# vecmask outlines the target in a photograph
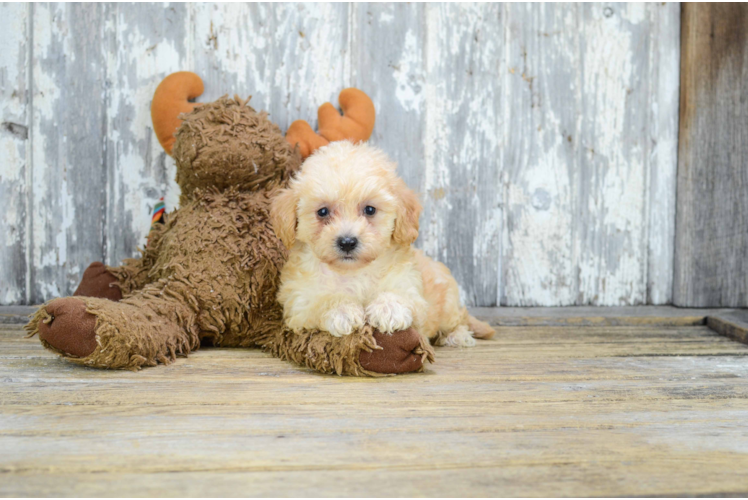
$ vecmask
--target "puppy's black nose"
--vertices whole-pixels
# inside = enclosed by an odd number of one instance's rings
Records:
[[[348,236],[344,237],[339,237],[337,240],[337,247],[344,252],[349,253],[353,251],[356,247],[358,243],[357,238]]]

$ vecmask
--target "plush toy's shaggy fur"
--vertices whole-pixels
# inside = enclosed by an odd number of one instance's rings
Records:
[[[92,266],[86,273],[98,273],[95,281],[83,281],[92,288],[118,286],[123,298],[119,301],[104,299],[105,293],[81,292],[76,296],[54,300],[39,309],[26,328],[31,335],[38,333],[43,344],[73,362],[95,367],[135,369],[171,361],[207,343],[218,346],[262,347],[275,355],[326,373],[372,375],[379,370],[377,363],[362,365],[359,354],[381,350],[370,328],[341,340],[320,332],[292,332],[283,328],[281,307],[276,300],[280,271],[287,257],[285,247],[274,234],[269,217],[270,200],[278,188],[286,186],[292,173],[300,167],[301,157],[263,112],[257,112],[240,99],[223,98],[202,106],[184,116],[172,151],[177,164],[177,180],[182,190],[180,208],[168,214],[165,224],[154,227],[140,259],[127,259],[123,266],[107,268],[112,282],[106,284],[106,270]],[[411,361],[433,359],[432,349],[417,336],[408,338],[401,357],[417,370]]]

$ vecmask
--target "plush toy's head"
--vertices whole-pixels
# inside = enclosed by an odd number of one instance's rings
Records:
[[[338,99],[343,111],[343,116],[328,102],[318,109],[319,133],[315,133],[306,121],[300,120],[293,122],[284,138],[278,127],[268,120],[267,113],[257,112],[238,97],[224,97],[212,103],[204,104],[191,102],[203,92],[203,83],[199,76],[190,72],[177,72],[166,77],[156,89],[151,107],[151,112],[155,133],[166,152],[175,158],[177,165],[177,181],[181,188],[183,201],[191,196],[195,189],[209,187],[224,189],[233,186],[241,190],[270,189],[282,183],[299,168],[302,160],[324,145],[345,139],[355,142],[367,141],[374,127],[375,111],[371,99],[359,89],[350,88],[342,90]]]
[[[199,106],[192,112],[181,116],[182,122],[177,132],[172,154],[177,164],[177,181],[181,188],[183,197],[189,197],[195,188],[213,187],[223,189],[234,186],[243,191],[265,189],[277,186],[287,179],[301,165],[301,156],[285,139],[279,128],[268,119],[267,112],[257,112],[242,99],[224,97],[216,101]]]

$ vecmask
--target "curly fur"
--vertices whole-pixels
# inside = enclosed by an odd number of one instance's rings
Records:
[[[278,300],[284,305],[284,320],[289,327],[298,331],[315,328],[328,332],[337,337],[349,335],[368,323],[386,334],[414,327],[422,336],[445,345],[467,347],[475,345],[475,338],[490,338],[494,332],[490,326],[470,316],[460,301],[458,285],[447,267],[431,259],[411,246],[418,236],[420,205],[416,195],[396,173],[396,165],[380,150],[369,145],[340,141],[321,148],[305,162],[302,171],[274,198],[271,212],[276,229],[291,252],[282,272]],[[339,243],[345,239],[353,240],[354,246],[346,249]]]

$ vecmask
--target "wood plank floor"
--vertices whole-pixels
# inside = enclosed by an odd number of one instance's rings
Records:
[[[137,373],[94,370],[66,364],[42,349],[37,339],[24,339],[19,325],[0,325],[0,496],[577,496],[747,494],[748,486],[748,346],[720,336],[704,325],[656,326],[502,326],[496,339],[472,349],[438,349],[436,362],[425,373],[381,379],[363,379],[322,376],[275,359],[255,350],[221,349],[203,350],[170,366],[147,369]]]

